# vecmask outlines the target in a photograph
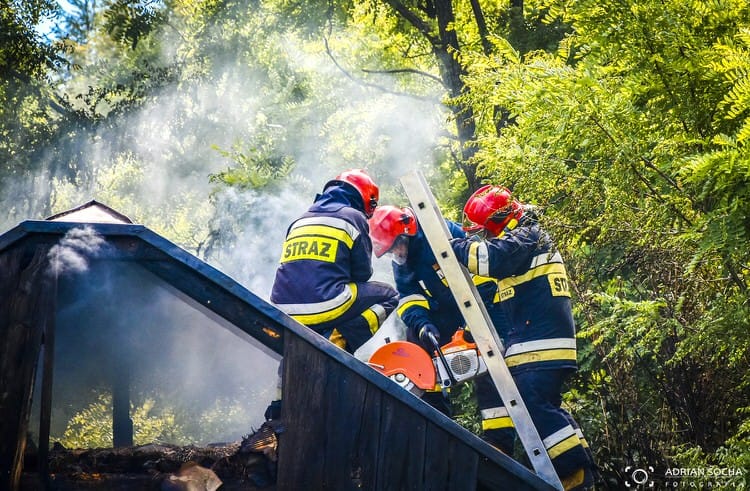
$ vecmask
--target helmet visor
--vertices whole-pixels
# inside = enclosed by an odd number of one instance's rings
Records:
[[[409,236],[403,235],[399,235],[394,241],[392,247],[385,253],[395,262],[400,265],[404,265],[408,257]]]
[[[475,236],[479,235],[486,234],[486,230],[485,227],[474,222],[464,213],[462,223],[462,228],[468,236]]]

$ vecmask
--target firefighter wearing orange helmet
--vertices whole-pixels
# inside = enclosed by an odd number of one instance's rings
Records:
[[[589,489],[593,484],[595,466],[587,443],[579,427],[570,414],[561,407],[561,393],[564,380],[577,370],[575,330],[568,279],[562,257],[548,235],[541,227],[533,214],[504,187],[487,185],[474,192],[464,207],[464,230],[481,238],[454,239],[451,243],[458,260],[469,268],[470,272],[495,278],[498,285],[496,301],[507,322],[505,361],[512,375],[555,468],[566,489]]]
[[[290,225],[282,249],[282,253],[271,293],[271,301],[281,310],[351,353],[367,341],[394,309],[398,301],[398,293],[390,286],[381,282],[369,281],[372,275],[372,247],[367,220],[376,209],[379,197],[379,188],[365,170],[358,169],[346,171],[327,183],[308,211]]]
[[[430,336],[437,341],[448,341],[459,328],[465,327],[465,323],[430,246],[411,209],[385,205],[377,209],[370,221],[370,230],[375,256],[380,257],[388,253],[391,257],[394,278],[400,298],[397,313],[407,326],[407,340],[420,345],[430,354],[435,351]],[[492,279],[475,276],[474,281],[482,297],[491,303],[496,291],[496,284]],[[438,391],[428,391],[421,398],[446,414],[450,414],[450,403]],[[446,220],[447,227],[452,237],[466,237],[460,224]]]

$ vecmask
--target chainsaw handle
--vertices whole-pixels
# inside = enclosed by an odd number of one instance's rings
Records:
[[[449,379],[441,381],[441,385],[445,388],[447,388],[454,384],[457,384],[449,365],[434,335],[428,332],[427,335],[430,341],[437,352],[440,359],[448,375]]]

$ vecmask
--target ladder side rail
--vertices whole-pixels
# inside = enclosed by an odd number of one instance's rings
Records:
[[[535,471],[542,479],[559,490],[564,489],[517,388],[503,357],[504,346],[471,279],[467,269],[459,263],[450,245],[448,229],[429,187],[420,171],[415,171],[400,178],[402,185],[461,312],[483,357],[489,373],[503,401],[514,424],[517,433]]]

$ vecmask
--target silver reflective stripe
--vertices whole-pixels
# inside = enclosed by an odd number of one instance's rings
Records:
[[[505,407],[495,407],[493,408],[489,408],[481,410],[480,413],[482,420],[487,420],[497,418],[505,417],[509,417],[509,413]]]
[[[427,302],[427,298],[422,295],[418,294],[414,294],[401,298],[398,304],[398,307],[400,307],[407,303],[412,302]]]
[[[487,245],[485,242],[480,242],[476,250],[477,262],[477,274],[481,276],[489,276],[489,257]]]
[[[535,256],[530,264],[529,269],[531,269],[541,265],[552,263],[563,263],[563,259],[559,252],[552,253],[550,252]]]
[[[299,304],[274,304],[282,311],[289,315],[303,315],[316,314],[329,311],[339,307],[349,301],[352,297],[352,291],[349,285],[346,285],[345,289],[338,295],[332,299],[323,302]]]
[[[374,305],[370,307],[370,310],[374,312],[377,317],[378,321],[378,325],[382,325],[386,318],[387,317],[385,308],[382,305],[378,304],[374,304]]]
[[[308,217],[297,220],[291,227],[290,231],[300,227],[306,226],[325,225],[345,231],[350,236],[353,241],[357,239],[360,233],[354,225],[345,220],[334,217]]]
[[[553,338],[551,339],[547,339],[518,343],[513,345],[508,348],[505,354],[505,358],[515,355],[523,353],[554,349],[576,349],[576,340],[573,338]]]
[[[548,449],[559,443],[567,438],[576,434],[575,431],[571,425],[568,425],[557,431],[543,440],[543,443],[546,449]]]
[[[579,438],[579,439],[584,440],[584,435],[581,429],[576,429],[575,431]]]

